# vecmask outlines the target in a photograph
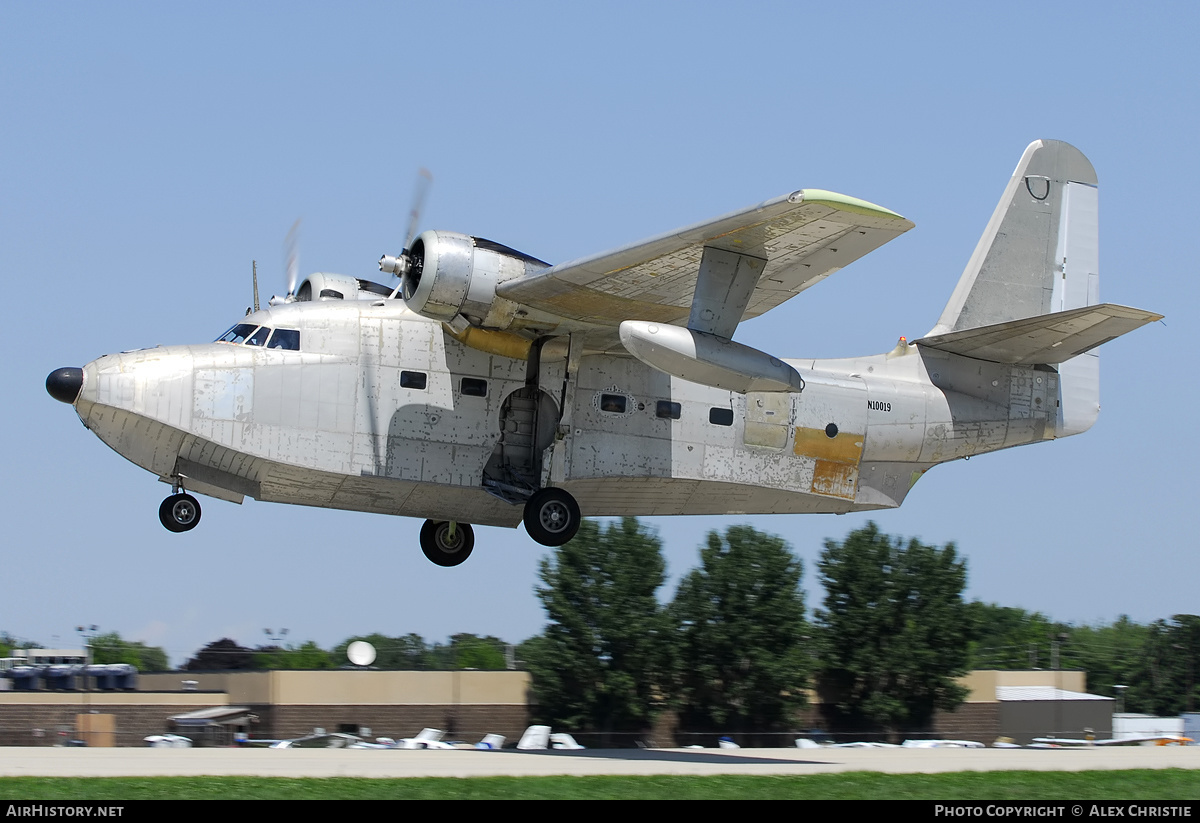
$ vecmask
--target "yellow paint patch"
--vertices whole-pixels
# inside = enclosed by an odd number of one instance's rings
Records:
[[[834,437],[829,437],[824,429],[796,427],[794,454],[815,459],[811,489],[813,493],[853,500],[857,490],[858,468],[861,459],[865,436],[861,434],[840,432]]]
[[[794,452],[797,456],[814,458],[820,460],[857,465],[861,459],[864,440],[864,434],[840,432],[831,439],[823,429],[797,427],[794,445]]]
[[[853,499],[856,493],[857,479],[857,464],[840,463],[824,460],[817,460],[814,466],[813,478],[811,488],[814,493],[846,499]]]
[[[812,493],[852,500],[858,491],[858,464],[863,458],[863,445],[864,435],[851,432],[840,432],[831,438],[823,428],[805,428],[796,426],[796,445],[793,449],[797,457],[811,457],[816,461],[812,467]]]

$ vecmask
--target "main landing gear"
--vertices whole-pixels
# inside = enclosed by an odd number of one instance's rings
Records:
[[[580,509],[576,501],[570,494],[559,488],[543,488],[534,494],[525,504],[523,519],[527,533],[542,546],[555,547],[563,545],[571,540],[578,531],[581,521]]]
[[[428,559],[439,566],[448,567],[457,566],[466,560],[473,550],[474,540],[473,528],[470,524],[447,521],[426,520],[420,532],[420,543],[423,552]]]
[[[159,507],[159,515],[162,525],[171,532],[179,533],[191,530],[199,523],[201,516],[201,509],[197,500],[180,489],[177,493],[166,498]]]
[[[523,519],[527,532],[535,541],[544,546],[557,547],[569,542],[577,534],[581,521],[579,505],[570,494],[558,488],[544,488],[533,494],[525,504]],[[425,520],[420,532],[420,544],[423,552],[430,561],[442,567],[452,567],[463,563],[470,555],[474,546],[474,533],[471,524],[450,521]]]

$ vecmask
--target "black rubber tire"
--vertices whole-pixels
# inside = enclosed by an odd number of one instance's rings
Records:
[[[171,532],[180,533],[192,530],[201,520],[201,507],[195,498],[185,493],[181,493],[167,497],[160,505],[159,514],[161,524]]]
[[[577,533],[581,522],[581,516],[578,504],[570,494],[560,488],[545,488],[535,493],[525,504],[523,520],[526,530],[530,537],[543,546],[554,547],[563,545],[571,540]]]
[[[449,539],[449,521],[426,520],[420,532],[420,542],[423,553],[430,561],[439,566],[450,567],[459,565],[469,557],[473,549],[474,541],[473,527],[466,523],[456,523],[454,540]]]

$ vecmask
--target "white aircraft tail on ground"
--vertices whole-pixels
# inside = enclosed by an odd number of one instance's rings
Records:
[[[581,750],[585,747],[577,743],[571,735],[566,733],[551,733],[551,727],[543,725],[532,725],[527,728],[517,745],[518,750],[544,750],[550,748],[558,750]]]

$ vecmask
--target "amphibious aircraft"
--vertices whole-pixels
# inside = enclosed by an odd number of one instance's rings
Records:
[[[541,545],[562,545],[575,534],[582,516],[845,512],[897,507],[923,472],[941,462],[1085,432],[1098,417],[1099,359],[1093,349],[1162,315],[1098,301],[1097,177],[1085,155],[1065,142],[1037,140],[1026,149],[942,314],[929,334],[874,356],[832,360],[790,359],[732,341],[739,322],[770,310],[914,226],[901,215],[869,202],[809,188],[610,252],[553,265],[494,241],[448,231],[410,232],[401,255],[381,257],[379,268],[400,279],[393,287],[346,275],[316,273],[209,344],[160,347],[103,356],[83,367],[55,370],[46,381],[50,395],[74,406],[83,423],[113,449],[174,488],[159,510],[163,526],[176,533],[196,527],[202,512],[193,492],[239,503],[245,498],[427,518],[419,534],[423,553],[440,566],[458,565],[473,551],[473,524],[524,527]]]

